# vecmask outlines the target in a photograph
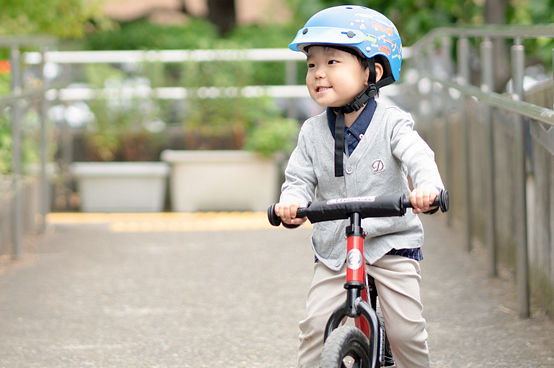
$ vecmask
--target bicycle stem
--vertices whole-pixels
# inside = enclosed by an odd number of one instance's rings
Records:
[[[365,265],[363,244],[364,238],[363,230],[361,226],[361,218],[359,213],[352,213],[350,217],[350,226],[346,227],[347,243],[347,282],[358,282],[363,285],[365,278]]]

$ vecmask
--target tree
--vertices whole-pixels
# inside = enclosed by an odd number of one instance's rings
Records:
[[[504,89],[506,84],[511,77],[511,72],[510,67],[506,61],[508,60],[508,50],[504,38],[492,38],[493,46],[493,55],[495,61],[494,76],[494,90],[501,93]],[[507,8],[509,3],[508,0],[486,0],[484,8],[484,13],[485,23],[490,24],[507,24]]]
[[[234,0],[207,0],[208,5],[209,13],[208,19],[217,27],[221,35],[226,35],[233,30],[236,24],[236,20],[235,5]]]
[[[0,0],[0,36],[11,35],[38,34],[47,34],[63,38],[78,38],[84,36],[87,32],[110,27],[110,23],[102,13],[99,1],[75,0],[36,0],[32,1],[10,0]]]

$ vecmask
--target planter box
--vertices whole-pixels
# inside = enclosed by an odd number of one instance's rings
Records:
[[[205,151],[184,151],[164,150],[161,156],[162,160],[171,164],[170,194],[172,210],[178,212],[213,211],[266,211],[268,206],[278,198],[280,160],[276,158],[263,158],[252,152],[227,150]]]
[[[77,162],[70,165],[70,171],[77,182],[81,203],[81,211],[86,212],[159,212],[163,210],[169,169],[168,164],[157,162]]]

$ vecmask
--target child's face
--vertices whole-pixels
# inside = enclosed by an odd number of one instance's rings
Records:
[[[308,49],[307,58],[308,70],[306,78],[306,84],[312,99],[322,106],[335,107],[340,107],[353,101],[356,95],[368,86],[369,68],[364,68],[355,56],[347,52],[332,48],[320,46],[313,46]]]

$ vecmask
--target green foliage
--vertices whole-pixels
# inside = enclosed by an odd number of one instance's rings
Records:
[[[0,176],[10,173],[12,170],[12,155],[13,143],[11,131],[11,124],[10,117],[5,109],[4,111],[0,111]]]
[[[251,48],[286,48],[292,39],[297,30],[291,25],[273,26],[247,25],[238,27],[226,38],[231,42],[237,44],[246,49]],[[252,83],[255,85],[282,85],[285,81],[285,68],[283,62],[258,62],[252,65]]]
[[[12,77],[11,73],[1,73],[0,71],[0,96],[9,93],[11,90]]]
[[[438,27],[457,25],[482,23],[482,8],[473,0],[374,0],[370,1],[364,0],[351,0],[348,4],[366,6],[382,13],[391,19],[398,29],[404,46],[409,46],[431,30]],[[344,2],[336,0],[288,0],[295,10],[295,21],[298,30],[304,24],[306,20],[318,11],[331,6],[344,5]]]
[[[111,24],[102,14],[99,1],[73,0],[34,0],[30,1],[12,0],[0,0],[0,8],[3,12],[0,16],[0,36],[7,35],[36,34],[48,34],[62,38],[78,38],[84,36],[89,30],[109,28]]]
[[[203,135],[210,136],[220,136],[226,134],[230,131],[245,130],[253,123],[254,117],[257,113],[255,99],[250,99],[242,96],[240,92],[241,88],[249,84],[250,80],[250,62],[246,61],[227,62],[229,61],[195,62],[191,61],[183,63],[183,86],[189,89],[191,95],[186,98],[188,107],[184,121],[185,129],[199,132]],[[214,93],[220,95],[226,93],[226,97],[206,98]],[[205,86],[211,86],[208,88],[200,88]]]
[[[286,48],[297,30],[294,26],[290,25],[277,26],[277,25],[270,26],[254,25],[246,25],[242,26],[239,26],[226,38],[231,42],[241,45],[242,48]]]
[[[214,49],[221,48],[225,49],[274,48],[286,48],[296,30],[290,26],[263,26],[255,25],[239,26],[226,38],[222,39],[218,36],[216,28],[206,20],[191,18],[185,26],[167,26],[151,23],[143,20],[121,24],[119,30],[111,30],[100,32],[87,36],[82,45],[83,49],[98,50],[143,50],[186,49],[190,50],[203,49]],[[283,63],[277,62],[258,62],[250,65],[251,70],[251,82],[255,85],[283,85],[285,80],[285,69]],[[157,71],[157,81],[163,86],[175,86],[175,81],[181,78],[180,65],[172,64],[166,64]],[[148,67],[151,72],[154,68]]]
[[[95,117],[94,123],[88,126],[85,137],[89,153],[89,159],[93,161],[140,161],[153,159],[147,156],[152,152],[148,149],[156,145],[153,135],[148,128],[157,119],[159,108],[155,101],[148,98],[129,94],[130,91],[137,92],[141,87],[141,81],[136,79],[129,79],[125,72],[105,64],[89,64],[86,73],[89,83],[98,88],[105,88],[106,94],[90,101],[89,106]]]
[[[211,24],[205,20],[191,18],[187,25],[183,26],[168,26],[152,23],[142,20],[126,23],[122,23],[118,29],[108,30],[89,35],[84,41],[83,49],[92,50],[152,50],[175,49],[201,49],[212,48],[218,39],[217,29]]]
[[[122,83],[126,77],[126,73],[120,69],[115,68],[107,64],[97,63],[93,64],[87,64],[85,69],[85,73],[87,82],[97,88],[104,88],[106,80],[110,80]]]
[[[244,97],[240,89],[251,84],[252,78],[252,62],[242,60],[233,62],[225,61],[195,62],[191,61],[183,64],[184,69],[182,85],[187,88],[190,94],[187,98],[187,107],[184,120],[185,134],[189,136],[194,136],[195,145],[188,148],[197,148],[197,142],[207,137],[214,139],[230,138],[232,141],[228,148],[245,148],[268,155],[277,151],[284,151],[290,149],[288,145],[290,136],[286,133],[294,132],[288,120],[279,118],[280,111],[271,98],[265,97]],[[216,94],[217,98],[207,98]],[[248,141],[245,145],[245,136]]]
[[[297,120],[279,117],[260,122],[246,139],[245,149],[259,153],[264,156],[269,156],[275,153],[280,152],[288,155],[294,149],[299,130],[299,126]]]
[[[24,171],[29,165],[40,163],[40,130],[39,126],[38,115],[34,109],[29,109],[23,116],[20,122],[21,140],[20,144],[21,150],[21,166]],[[12,108],[4,108],[0,113],[0,175],[5,175],[13,172],[13,153],[12,116],[13,112]],[[51,160],[57,147],[52,136],[49,140],[49,149],[48,155]]]

